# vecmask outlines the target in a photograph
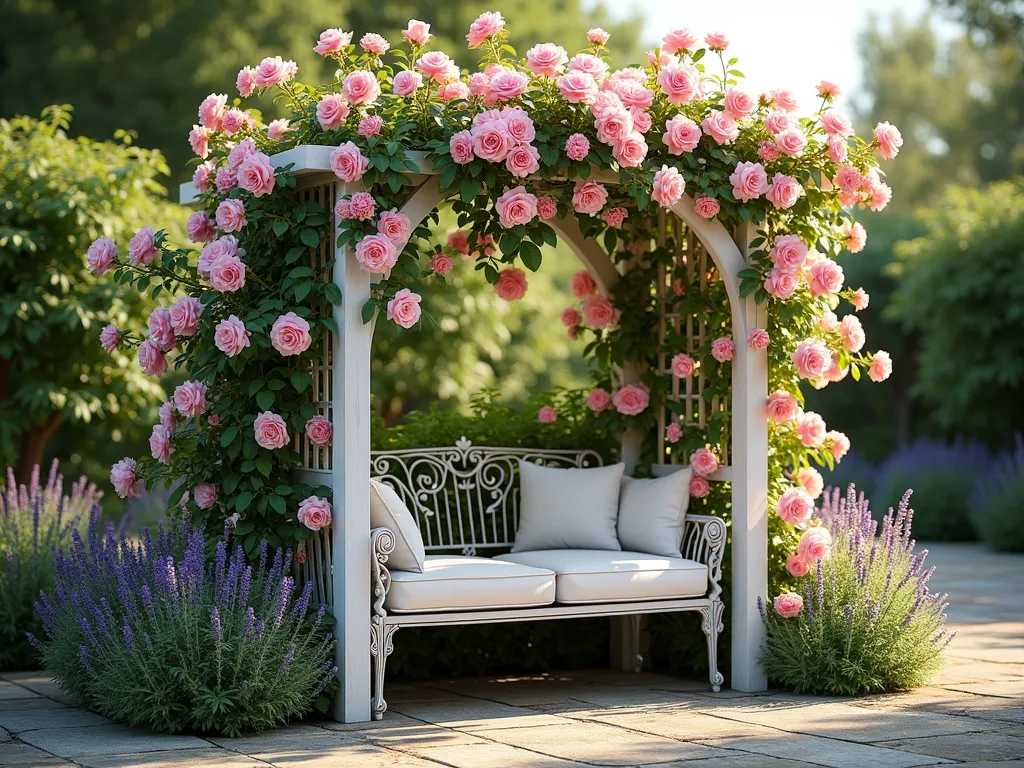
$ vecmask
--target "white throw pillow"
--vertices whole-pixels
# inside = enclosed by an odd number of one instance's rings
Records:
[[[687,467],[664,477],[649,479],[622,478],[618,517],[617,533],[620,544],[624,550],[668,557],[681,557],[680,548],[689,496],[689,487],[692,470]]]
[[[394,489],[386,484],[371,479],[370,508],[370,516],[371,528],[388,528],[394,533],[396,542],[394,551],[389,555],[387,567],[394,570],[422,573],[424,568],[425,552],[421,535],[412,514]]]
[[[615,534],[620,484],[625,464],[594,468],[550,468],[519,460],[520,486],[519,523],[512,552],[519,552],[550,549],[571,549],[622,550]]]

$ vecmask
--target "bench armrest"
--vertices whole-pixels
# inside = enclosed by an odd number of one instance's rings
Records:
[[[709,592],[707,596],[711,599],[718,599],[722,593],[721,583],[722,567],[726,542],[726,526],[722,519],[714,516],[686,514],[681,552],[684,558],[703,563],[708,567]]]
[[[387,616],[386,611],[383,606],[386,596],[391,584],[391,576],[386,564],[390,554],[394,551],[396,544],[394,533],[390,529],[382,527],[371,530],[371,556],[372,604],[373,615],[382,618]]]

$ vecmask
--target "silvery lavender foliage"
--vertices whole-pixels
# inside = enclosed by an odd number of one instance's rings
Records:
[[[65,496],[64,479],[58,470],[58,462],[53,461],[45,486],[40,483],[40,468],[36,465],[27,485],[17,485],[12,469],[8,468],[5,483],[0,480],[0,552],[4,556],[0,568],[0,670],[38,668],[38,655],[29,643],[26,633],[38,634],[42,628],[33,608],[33,602],[41,589],[50,589],[53,585],[53,549],[70,545],[72,530],[85,526],[98,516],[101,493],[83,477],[72,485],[70,494]]]
[[[998,455],[988,470],[977,478],[969,503],[971,517],[980,538],[996,551],[1024,552],[1024,508],[1020,501],[1024,492],[1024,439],[1017,433],[1015,450]]]
[[[928,585],[934,569],[925,567],[927,550],[917,550],[910,530],[914,514],[909,505],[910,491],[906,492],[896,510],[890,508],[880,524],[872,516],[868,501],[851,485],[843,498],[836,489],[825,495],[817,515],[832,535],[832,550],[801,582],[795,591],[803,596],[803,607],[798,618],[783,618],[770,607],[764,613],[768,636],[761,663],[769,679],[801,692],[848,695],[906,689],[925,684],[941,664],[943,650],[953,638],[945,629],[946,595],[930,591]]]
[[[968,511],[968,500],[976,478],[987,470],[991,462],[987,449],[978,443],[958,440],[951,444],[922,439],[894,453],[879,467],[873,493],[876,500],[886,505],[896,504],[908,487],[914,489],[915,503],[919,508],[915,532],[918,539],[923,541],[976,540],[977,536]]]
[[[310,590],[297,593],[288,569],[289,555],[278,551],[271,567],[247,564],[242,548],[226,537],[217,542],[209,559],[203,529],[172,521],[171,525],[144,532],[138,544],[109,530],[91,529],[86,541],[76,533],[69,548],[56,556],[56,582],[52,592],[41,594],[36,607],[44,628],[41,651],[45,667],[66,691],[90,708],[118,722],[164,732],[199,731],[231,735],[271,727],[308,712],[334,682],[333,639],[326,630],[323,611],[310,611]]]

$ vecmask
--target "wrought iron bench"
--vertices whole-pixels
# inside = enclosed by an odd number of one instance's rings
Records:
[[[464,437],[452,447],[376,452],[371,455],[371,476],[395,489],[415,517],[428,555],[442,553],[475,556],[482,552],[499,554],[512,546],[518,522],[518,460],[558,467],[593,467],[602,465],[600,456],[592,450],[563,451],[474,446]],[[714,516],[687,515],[681,546],[682,557],[706,567],[706,592],[698,596],[569,604],[554,602],[543,606],[477,610],[458,609],[408,613],[389,611],[385,605],[393,581],[387,562],[396,542],[392,530],[377,527],[371,531],[372,561],[372,615],[371,619],[372,695],[371,709],[374,719],[380,719],[387,707],[383,694],[386,661],[393,650],[393,636],[400,627],[416,627],[497,623],[580,617],[627,616],[634,649],[639,647],[640,617],[645,614],[699,610],[707,642],[710,683],[717,692],[724,680],[717,667],[717,638],[724,625],[720,580],[726,536],[724,521]]]

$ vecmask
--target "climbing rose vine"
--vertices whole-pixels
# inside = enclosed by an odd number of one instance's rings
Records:
[[[673,381],[700,377],[705,398],[729,402],[732,361],[741,345],[768,352],[771,393],[764,406],[771,428],[772,537],[796,547],[796,529],[813,529],[813,502],[823,489],[816,465],[833,465],[850,448],[848,439],[802,408],[801,383],[822,387],[848,376],[883,381],[892,369],[886,352],[866,353],[863,329],[855,314],[836,315],[843,300],[856,311],[868,306],[868,294],[845,286],[839,256],[863,249],[867,234],[850,214],[855,207],[884,208],[891,195],[877,164],[896,155],[903,141],[896,127],[880,122],[866,141],[833,106],[840,87],[822,80],[809,110],[801,111],[797,95],[781,89],[755,94],[744,87],[726,36],[671,29],[641,65],[612,69],[604,30],[590,30],[587,47],[573,54],[555,43],[538,43],[521,56],[510,46],[501,13],[484,13],[465,35],[478,67],[467,72],[451,54],[431,47],[430,24],[412,19],[398,40],[329,28],[320,34],[314,50],[337,66],[332,82],[316,86],[299,82],[296,63],[276,56],[239,70],[236,97],[213,93],[202,102],[188,140],[199,159],[193,179],[198,205],[186,228],[199,253],[169,247],[163,231],[142,227],[120,257],[117,244],[101,238],[88,251],[91,269],[177,299],[150,316],[145,338],[108,326],[100,336],[105,348],[137,347],[140,366],[157,377],[173,365],[189,376],[163,408],[151,441],[152,458],[124,458],[111,472],[120,495],[134,495],[141,484],[184,478],[175,497],[200,518],[229,518],[251,551],[262,534],[273,544],[295,542],[332,520],[328,490],[293,483],[301,434],[314,451],[331,445],[331,426],[310,399],[310,368],[334,322],[329,308],[342,299],[329,274],[334,258],[310,267],[309,249],[330,248],[329,222],[336,225],[336,243],[376,280],[362,313],[409,328],[422,321],[421,294],[469,259],[505,301],[520,300],[542,261],[542,246],[556,244],[554,224],[574,217],[584,237],[602,244],[623,275],[608,295],[585,270],[571,281],[576,303],[561,314],[571,338],[583,340],[596,372],[588,406],[611,427],[653,432]],[[658,227],[658,209],[670,209],[744,234],[749,259],[740,274],[741,293],[767,308],[765,326],[733,339],[729,301],[722,283],[679,264],[685,232]],[[672,417],[663,436],[672,449],[693,457],[693,496],[715,501],[710,477],[728,458],[720,450],[731,416],[728,408],[713,410],[703,428],[683,423],[682,403],[668,402]],[[296,192],[297,179],[282,152],[302,144],[327,147],[330,171],[343,183],[332,210]],[[460,227],[435,243],[428,221],[410,221],[402,207],[427,178],[437,182]],[[658,270],[670,274],[669,306],[682,316],[703,320],[711,332],[694,346],[676,329],[659,338]],[[285,115],[266,124],[240,100],[269,91]],[[557,410],[545,408],[537,417],[543,424],[558,420]],[[661,461],[648,439],[644,462]],[[794,551],[791,573],[807,568]],[[657,360],[671,360],[667,375]]]

